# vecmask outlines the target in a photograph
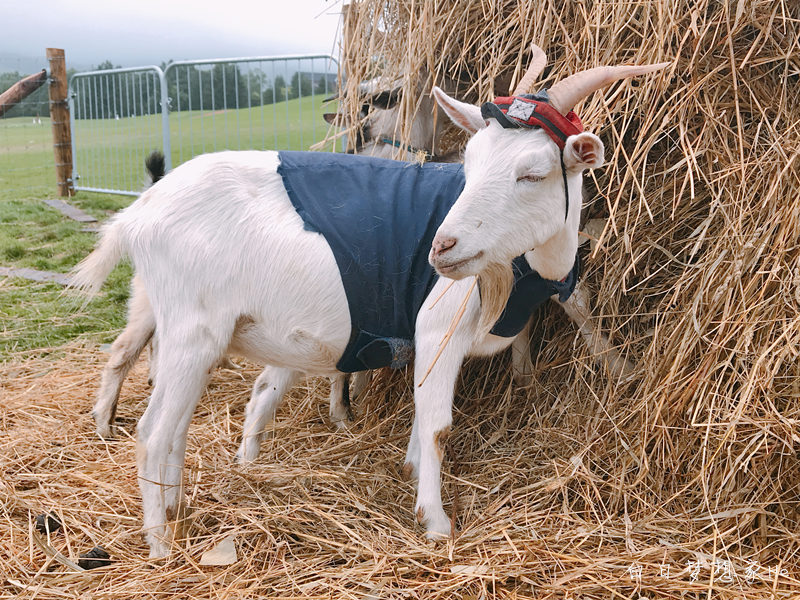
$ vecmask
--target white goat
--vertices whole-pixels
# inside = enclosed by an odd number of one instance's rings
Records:
[[[402,80],[386,81],[380,77],[359,84],[359,92],[363,101],[360,113],[361,123],[351,124],[348,115],[341,113],[327,113],[322,115],[328,123],[355,128],[350,152],[376,157],[396,158],[400,149],[400,158],[411,161],[419,160],[421,154],[428,160],[444,162],[457,162],[462,159],[458,151],[434,155],[434,149],[438,148],[446,127],[446,120],[435,118],[436,104],[432,94],[420,88],[416,108],[409,132],[409,144],[399,142],[399,126],[403,119],[398,104],[402,96]],[[588,294],[579,281],[572,294],[563,303],[554,297],[578,328],[593,357],[604,362],[615,376],[622,377],[630,374],[632,366],[613,346],[609,339],[590,321],[591,311]],[[530,385],[533,368],[530,350],[530,323],[512,342],[512,375],[515,382],[521,385]],[[544,51],[534,44],[532,63],[517,91],[530,89],[547,63]],[[447,93],[456,88],[456,81],[447,78],[438,86]],[[354,390],[364,390],[366,380],[357,375]],[[338,410],[335,398],[331,395],[331,417]]]
[[[131,281],[126,327],[111,345],[109,358],[101,374],[101,383],[92,413],[96,426],[97,435],[105,439],[111,436],[120,393],[124,380],[145,347],[150,344],[149,382],[151,386],[155,378],[157,366],[157,338],[155,327],[155,318],[144,285],[135,274]],[[349,376],[341,375],[331,380],[330,405],[329,412],[332,423],[341,429],[349,419]],[[153,185],[165,176],[164,156],[159,152],[153,152],[146,158],[145,165]],[[369,372],[361,372],[354,375],[353,396],[358,397],[369,385]],[[226,356],[221,358],[217,366],[224,368],[236,368]]]
[[[182,503],[181,481],[189,422],[211,367],[228,350],[269,365],[256,384],[247,412],[240,457],[248,459],[252,438],[259,435],[266,417],[273,415],[284,394],[302,374],[340,377],[336,366],[351,337],[351,321],[343,281],[330,246],[323,236],[305,229],[278,172],[278,152],[225,152],[198,157],[180,166],[107,224],[97,249],[78,266],[73,279],[79,287],[95,291],[123,255],[129,255],[148,293],[159,334],[158,372],[151,400],[138,425],[139,480],[143,497],[145,537],[153,559],[169,554],[169,523],[178,517]],[[598,137],[585,131],[566,138],[562,156],[556,143],[541,129],[504,129],[496,119],[485,119],[478,107],[462,103],[435,89],[436,99],[455,123],[474,134],[466,147],[463,191],[439,227],[430,250],[430,261],[439,274],[456,280],[444,295],[448,280],[440,277],[417,314],[415,326],[415,417],[406,458],[407,470],[418,476],[416,513],[431,538],[450,534],[451,525],[440,500],[440,473],[443,445],[450,428],[453,392],[460,365],[467,355],[488,355],[507,347],[513,340],[488,334],[504,306],[509,287],[508,275],[512,259],[522,254],[542,277],[558,281],[571,271],[576,253],[583,169],[601,166],[604,148]],[[583,72],[559,82],[549,92],[550,104],[563,115],[582,97],[620,78],[647,73],[667,64],[642,67],[605,67]],[[463,318],[450,332],[453,316],[463,303]],[[438,353],[438,361],[422,386],[422,378]],[[482,293],[467,295],[478,277]]]

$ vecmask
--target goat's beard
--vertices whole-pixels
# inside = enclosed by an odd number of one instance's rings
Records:
[[[478,275],[480,290],[481,311],[478,326],[478,334],[482,337],[488,334],[501,315],[508,301],[513,285],[513,272],[511,263],[489,263]]]

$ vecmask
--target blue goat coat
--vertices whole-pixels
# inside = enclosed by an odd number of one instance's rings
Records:
[[[305,229],[322,234],[333,251],[346,293],[351,321],[351,337],[336,367],[344,373],[390,366],[399,369],[412,359],[416,316],[438,277],[427,258],[435,233],[464,187],[463,166],[458,164],[431,163],[419,164],[345,154],[279,151],[280,164],[278,170],[293,206],[303,221]],[[569,275],[561,282],[543,279],[531,269],[523,256],[513,261],[514,286],[505,310],[491,332],[496,335],[512,338],[523,329],[534,308],[556,293],[564,301],[572,293],[579,273],[578,259]]]

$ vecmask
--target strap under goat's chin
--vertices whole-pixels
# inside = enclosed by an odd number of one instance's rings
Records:
[[[564,163],[563,148],[560,152],[560,164],[562,172],[563,183],[565,194],[565,223],[568,217],[569,211],[569,193],[567,177],[566,171]]]

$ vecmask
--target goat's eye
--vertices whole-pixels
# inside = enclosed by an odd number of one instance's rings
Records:
[[[517,182],[539,182],[545,179],[546,177],[532,174],[526,174],[517,178]]]

